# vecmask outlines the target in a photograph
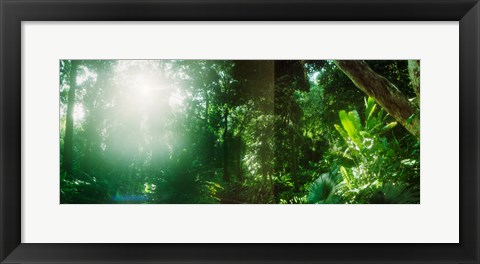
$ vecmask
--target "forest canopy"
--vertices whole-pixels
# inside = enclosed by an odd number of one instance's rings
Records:
[[[340,60],[60,60],[60,199],[62,204],[111,204],[115,203],[160,204],[367,204],[391,203],[404,204],[420,202],[420,60],[347,61]]]

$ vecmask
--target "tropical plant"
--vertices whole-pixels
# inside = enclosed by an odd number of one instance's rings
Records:
[[[342,126],[336,124],[335,128],[346,142],[347,146],[343,153],[343,157],[352,162],[346,164],[354,164],[340,166],[340,173],[343,179],[339,184],[337,194],[341,195],[347,203],[365,203],[372,202],[375,197],[381,192],[384,198],[389,197],[384,201],[393,200],[403,192],[396,191],[402,188],[395,185],[402,183],[401,178],[398,173],[405,164],[405,160],[399,161],[395,149],[398,149],[398,141],[394,140],[390,142],[384,134],[394,128],[398,124],[395,122],[388,122],[389,115],[385,113],[383,109],[377,110],[377,106],[373,98],[369,97],[365,102],[365,115],[363,123],[358,113],[355,109],[347,113],[343,110],[339,112],[339,117]],[[415,199],[408,199],[407,200],[412,201]]]
[[[322,174],[309,186],[308,191],[307,200],[309,203],[322,204],[328,204],[341,203],[343,198],[336,193],[340,179],[338,171]]]
[[[379,189],[377,193],[374,194],[370,200],[370,203],[377,204],[403,204],[420,203],[420,193],[418,188],[409,188],[402,184],[394,184],[388,183],[383,186]]]

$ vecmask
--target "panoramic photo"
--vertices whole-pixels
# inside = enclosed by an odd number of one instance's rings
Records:
[[[420,204],[420,60],[70,60],[59,61],[60,175],[60,204]]]

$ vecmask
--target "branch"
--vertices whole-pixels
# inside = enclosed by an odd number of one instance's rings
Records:
[[[420,133],[420,124],[419,109],[412,103],[408,99],[395,85],[382,76],[372,70],[365,61],[334,60],[334,62],[351,80],[357,87],[371,97],[412,134],[419,139]]]

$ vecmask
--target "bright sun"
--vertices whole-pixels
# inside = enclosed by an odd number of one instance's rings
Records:
[[[157,102],[162,101],[159,97],[164,96],[169,96],[167,101],[171,109],[175,111],[180,109],[183,107],[184,99],[179,88],[169,83],[164,80],[146,75],[138,74],[133,77],[133,83],[132,87],[137,101],[144,102],[142,103],[149,102],[153,103]]]
[[[137,74],[133,79],[133,87],[137,96],[143,97],[147,97],[151,95],[155,90],[161,90],[163,89],[158,82],[156,82],[152,79],[140,74]]]
[[[73,113],[73,117],[75,122],[78,122],[83,120],[85,116],[85,112],[83,106],[80,104],[75,104]]]

